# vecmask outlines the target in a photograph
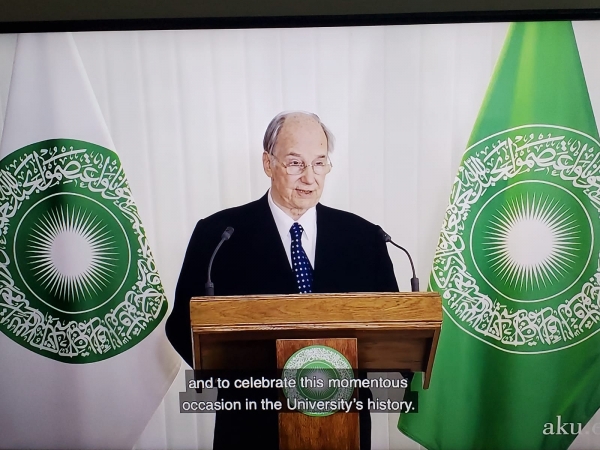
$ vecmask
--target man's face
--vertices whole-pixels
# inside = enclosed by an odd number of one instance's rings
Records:
[[[293,165],[301,162],[307,165],[319,162],[327,162],[327,139],[320,124],[311,117],[306,115],[298,114],[287,117],[279,133],[274,150],[275,159],[264,153],[263,158],[263,165],[265,172],[271,179],[271,194],[276,204],[284,209],[290,216],[296,220],[307,210],[317,204],[321,196],[326,175],[315,175],[311,166],[307,167],[301,175],[289,175],[282,163],[286,165]]]

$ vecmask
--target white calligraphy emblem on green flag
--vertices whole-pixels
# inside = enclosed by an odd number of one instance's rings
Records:
[[[452,188],[433,265],[430,287],[443,295],[444,320],[429,391],[419,391],[419,413],[401,416],[399,429],[428,448],[566,449],[577,434],[550,432],[549,423],[586,423],[600,406],[600,265],[600,143],[571,22],[515,23],[510,29]]]

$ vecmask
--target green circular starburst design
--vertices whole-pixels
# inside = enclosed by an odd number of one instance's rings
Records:
[[[119,159],[113,151],[87,142],[64,139],[56,139],[33,144],[11,153],[0,162],[0,290],[0,331],[21,345],[41,355],[67,363],[87,363],[106,359],[125,351],[143,340],[159,324],[167,309],[167,303],[138,212]]]
[[[502,351],[527,355],[559,351],[577,345],[600,331],[598,295],[600,291],[600,246],[597,237],[600,232],[600,144],[593,136],[560,126],[535,124],[517,127],[494,134],[472,145],[466,151],[453,186],[433,264],[431,288],[442,293],[444,313],[462,330],[477,339]]]
[[[127,277],[131,263],[130,245],[124,227],[111,211],[101,203],[80,194],[70,193],[57,193],[43,198],[23,215],[14,235],[14,256],[16,268],[28,289],[40,301],[59,312],[70,314],[92,311],[112,300],[122,287]]]
[[[304,402],[309,401],[317,402],[322,401],[337,402],[341,400],[347,401],[352,398],[353,390],[352,386],[337,386],[329,381],[336,380],[348,382],[354,378],[352,366],[346,358],[339,352],[331,347],[320,345],[312,345],[303,348],[294,353],[285,363],[282,375],[284,379],[295,380],[297,386],[284,388],[284,393],[288,400]],[[337,409],[333,408],[325,410],[321,409],[299,408],[302,413],[311,416],[326,416],[336,413]]]
[[[336,394],[337,388],[330,385],[330,380],[339,379],[339,373],[332,364],[325,360],[315,360],[307,363],[298,370],[298,379],[311,380],[311,383],[304,386],[300,385],[298,388],[299,392],[303,397],[314,400],[329,400]]]
[[[474,263],[481,277],[500,295],[509,300],[527,302],[545,301],[563,293],[580,279],[590,261],[594,241],[592,221],[586,209],[578,198],[568,190],[558,185],[543,181],[530,180],[516,183],[498,191],[485,203],[475,218],[471,233],[471,246]]]

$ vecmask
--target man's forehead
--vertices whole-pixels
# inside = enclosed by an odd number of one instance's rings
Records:
[[[306,142],[313,141],[313,146],[318,147],[324,146],[326,151],[327,142],[327,138],[320,123],[312,117],[308,115],[299,114],[287,117],[280,130],[277,140],[276,146],[286,148],[293,146],[299,141]]]
[[[307,114],[299,113],[295,113],[287,116],[282,124],[281,133],[285,131],[290,132],[294,132],[302,130],[309,130],[311,131],[319,129],[322,131],[322,128],[317,120],[312,116]]]

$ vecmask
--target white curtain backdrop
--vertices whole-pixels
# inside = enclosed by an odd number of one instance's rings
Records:
[[[337,137],[332,171],[327,180],[322,203],[353,212],[379,225],[413,253],[423,290],[426,286],[451,185],[509,26],[500,23],[403,26],[382,27],[74,33],[75,40],[135,196],[167,294],[171,302],[185,250],[196,221],[219,210],[258,199],[270,185],[261,167],[262,137],[269,120],[281,110],[305,110],[317,113]],[[184,390],[183,365],[178,377],[136,445],[136,449],[211,449],[214,417],[208,414],[179,414],[178,392]],[[592,103],[598,115],[600,106],[600,22],[579,22],[575,29]],[[419,445],[406,438],[396,429],[398,414],[373,414],[373,449],[420,449]],[[0,135],[4,118],[16,40],[16,35],[0,35]],[[410,269],[403,253],[389,248],[401,290],[410,290]],[[571,448],[600,449],[600,439],[587,427]],[[600,422],[599,414],[590,423]]]

